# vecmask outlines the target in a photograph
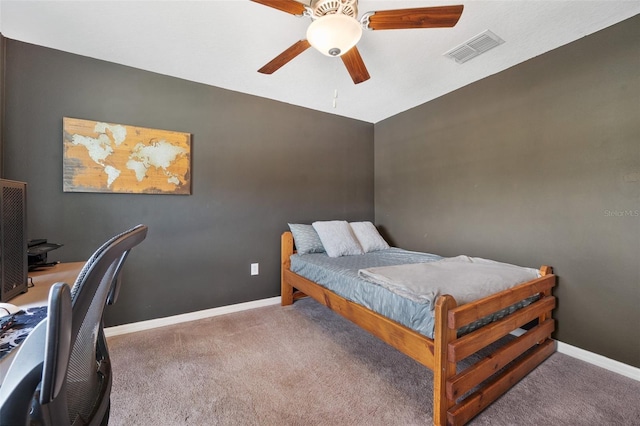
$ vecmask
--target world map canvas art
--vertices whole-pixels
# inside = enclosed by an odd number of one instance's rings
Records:
[[[121,193],[166,194],[191,194],[191,135],[187,133],[146,128],[64,117],[63,122],[63,191],[68,192],[98,192]]]

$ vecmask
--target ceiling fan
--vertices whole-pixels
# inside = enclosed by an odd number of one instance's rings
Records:
[[[463,5],[428,7],[367,12],[358,20],[358,0],[312,0],[309,7],[295,0],[250,0],[254,2],[294,15],[309,17],[312,21],[307,30],[306,38],[295,43],[257,71],[264,74],[272,74],[300,54],[312,46],[327,56],[340,56],[354,83],[358,84],[367,80],[371,77],[356,46],[361,37],[363,29],[376,30],[423,28],[442,28],[455,26],[463,12]]]

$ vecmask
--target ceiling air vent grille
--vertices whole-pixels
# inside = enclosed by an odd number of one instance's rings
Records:
[[[499,37],[490,31],[487,30],[470,39],[464,43],[444,53],[444,56],[448,57],[459,63],[463,63],[505,42]]]

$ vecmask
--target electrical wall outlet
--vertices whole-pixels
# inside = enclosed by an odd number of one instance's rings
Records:
[[[258,275],[259,273],[259,264],[257,263],[252,263],[251,266],[251,275]]]

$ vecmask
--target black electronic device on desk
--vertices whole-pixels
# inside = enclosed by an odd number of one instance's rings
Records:
[[[28,248],[27,252],[28,256],[28,268],[30,272],[41,268],[52,267],[59,263],[58,261],[52,262],[47,262],[47,253],[58,248],[63,246],[63,244],[52,243],[48,243],[46,239],[35,239],[28,241]]]

